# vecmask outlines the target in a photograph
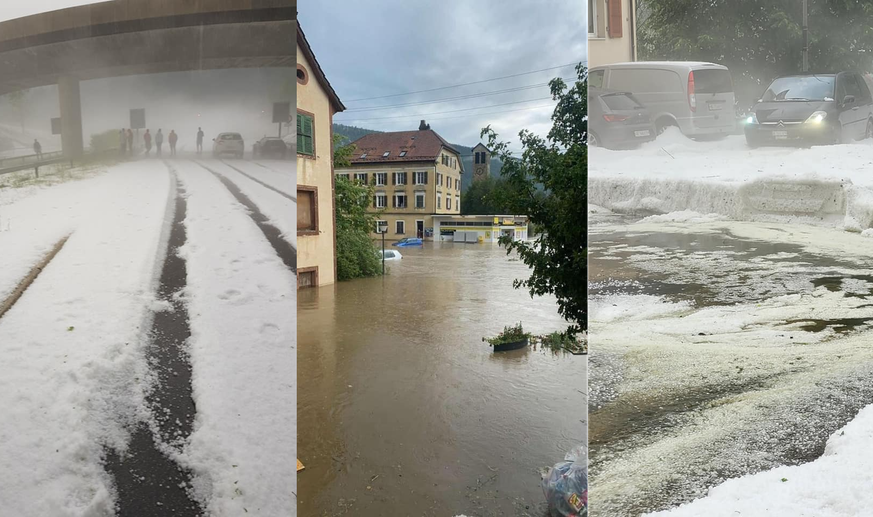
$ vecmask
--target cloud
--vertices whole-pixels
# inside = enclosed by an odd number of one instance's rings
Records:
[[[357,100],[503,77],[585,60],[587,51],[586,4],[577,0],[521,1],[510,2],[491,0],[472,2],[461,0],[418,2],[384,0],[380,2],[349,3],[339,10],[331,2],[312,2],[300,7],[299,19],[319,63],[349,110],[335,116],[335,121],[385,131],[416,129],[422,117],[449,142],[475,146],[482,127],[491,124],[503,138],[517,143],[517,132],[526,128],[544,136],[550,126],[551,100],[536,100],[550,97],[546,83],[555,76],[574,77],[573,67],[431,92],[367,100]],[[395,105],[449,98],[526,86],[542,83],[539,88],[417,106],[391,107]],[[380,110],[354,112],[357,107],[390,106]]]

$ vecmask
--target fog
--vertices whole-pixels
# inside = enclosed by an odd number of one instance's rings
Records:
[[[179,135],[179,151],[194,149],[198,127],[202,127],[205,134],[204,149],[209,151],[212,139],[220,132],[240,132],[248,148],[262,136],[278,136],[278,124],[272,123],[272,107],[274,102],[293,102],[294,90],[291,68],[245,69],[183,72],[120,77],[81,82],[81,93],[84,145],[88,147],[93,134],[130,127],[130,110],[142,108],[146,113],[146,125],[153,135],[160,128],[166,137],[172,129]],[[57,86],[48,86],[27,90],[22,106],[25,134],[20,135],[21,119],[7,96],[0,97],[0,125],[5,126],[5,136],[14,138],[16,147],[30,147],[33,138],[39,138],[45,150],[61,149],[60,135],[51,135],[51,118],[60,116]],[[9,154],[8,146],[0,149],[0,154]],[[290,130],[286,124],[282,129],[283,137]]]

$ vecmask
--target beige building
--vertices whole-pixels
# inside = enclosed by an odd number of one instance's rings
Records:
[[[636,0],[588,0],[588,68],[615,63],[637,61],[637,42],[636,38],[637,24],[637,13]]]
[[[336,225],[334,207],[334,182],[332,148],[332,116],[345,108],[323,73],[298,23],[297,28],[297,140],[296,144],[297,202],[298,288],[330,285],[336,281]]]
[[[374,198],[371,202],[371,211],[380,213],[378,220],[387,224],[386,238],[394,240],[406,237],[418,237],[432,241],[434,234],[434,215],[451,215],[460,213],[461,177],[463,170],[459,152],[422,121],[419,130],[369,134],[354,142],[356,148],[349,168],[336,169],[336,175],[352,180],[358,180],[375,186]],[[374,227],[373,238],[382,238]]]

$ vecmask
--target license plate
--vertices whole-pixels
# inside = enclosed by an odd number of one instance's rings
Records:
[[[788,138],[788,132],[786,131],[773,131],[773,135],[774,139],[781,140],[789,139]]]
[[[723,105],[721,104],[709,104],[709,110],[712,111],[718,111],[723,109]]]
[[[650,136],[650,131],[648,130],[642,130],[638,131],[635,131],[634,134],[637,137],[645,137]]]

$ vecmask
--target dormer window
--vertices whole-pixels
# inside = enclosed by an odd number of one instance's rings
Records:
[[[402,157],[406,156],[407,152],[408,151],[401,151],[399,155],[401,157]]]
[[[365,153],[361,155],[360,158],[361,159],[365,159],[367,157],[367,153]]]
[[[390,153],[390,151],[385,151],[382,156],[384,158],[388,157]]]

